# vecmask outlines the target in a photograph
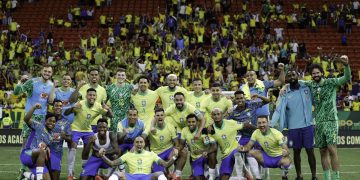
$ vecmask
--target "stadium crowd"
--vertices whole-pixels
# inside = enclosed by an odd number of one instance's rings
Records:
[[[310,56],[306,51],[306,44],[284,36],[283,27],[271,27],[277,21],[285,21],[288,28],[310,28],[315,32],[330,21],[342,32],[351,33],[351,26],[356,22],[358,5],[350,4],[340,6],[324,5],[320,12],[310,11],[304,5],[294,4],[293,14],[285,14],[280,1],[274,4],[264,1],[260,12],[248,12],[246,2],[238,14],[228,15],[228,1],[217,0],[212,10],[188,1],[183,4],[169,3],[168,11],[155,17],[126,15],[119,18],[118,24],[112,17],[100,16],[100,30],[87,35],[81,35],[79,47],[66,47],[62,38],[55,45],[51,30],[46,37],[43,31],[37,39],[28,39],[26,33],[21,33],[15,21],[9,22],[9,31],[3,31],[0,38],[1,68],[0,82],[2,107],[6,109],[26,108],[22,135],[26,140],[20,158],[23,165],[28,166],[31,172],[22,172],[20,178],[59,179],[64,140],[68,145],[68,179],[74,178],[74,163],[80,138],[85,144],[82,153],[83,170],[81,180],[98,176],[107,176],[111,179],[125,178],[129,179],[152,178],[163,179],[170,175],[175,179],[180,179],[189,153],[192,170],[192,177],[196,179],[213,178],[229,179],[235,166],[237,176],[260,179],[265,168],[283,168],[284,173],[282,178],[286,179],[292,162],[289,151],[282,134],[272,127],[279,118],[281,128],[304,129],[306,137],[292,136],[290,147],[294,148],[294,161],[298,179],[302,178],[295,151],[305,147],[309,157],[313,157],[313,141],[298,145],[299,138],[315,137],[315,143],[321,150],[322,160],[331,155],[331,164],[322,161],[325,178],[330,179],[330,169],[334,170],[334,178],[339,180],[339,168],[337,163],[336,144],[326,129],[336,131],[336,113],[328,119],[324,118],[322,103],[327,105],[325,109],[335,113],[337,108],[330,105],[336,100],[339,109],[359,111],[358,86],[357,82],[340,87],[351,80],[347,57],[321,53]],[[307,100],[313,100],[315,116],[319,116],[318,131],[314,134],[313,120],[304,115],[302,124],[281,123],[292,120],[285,111],[291,110],[286,103],[289,94],[304,90]],[[85,24],[78,13],[80,9],[70,9],[71,18]],[[309,66],[302,71],[295,65],[298,59],[306,60]],[[285,84],[285,78],[288,84],[282,88],[279,105],[275,106],[280,88]],[[309,103],[303,103],[304,112],[312,114],[308,109]],[[109,172],[104,175],[98,168],[108,168]],[[58,22],[54,17],[50,17],[50,26]],[[327,88],[319,89],[318,83],[325,83]],[[316,170],[312,169],[312,178],[316,180]],[[166,168],[174,164],[173,173]],[[336,87],[342,88],[336,96]],[[9,128],[10,118],[4,126]],[[124,163],[129,167],[125,174]],[[270,111],[276,113],[271,119]],[[221,164],[218,173],[216,164]],[[223,95],[222,91],[233,91]],[[217,158],[216,153],[221,154],[221,159]],[[54,28],[62,28],[58,23]],[[241,136],[239,143],[235,137]],[[105,35],[104,28],[109,28]],[[235,161],[241,164],[236,166]]]

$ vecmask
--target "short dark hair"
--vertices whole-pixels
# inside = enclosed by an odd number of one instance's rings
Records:
[[[5,117],[9,117],[9,113],[5,113]]]
[[[213,83],[211,87],[221,87],[221,84],[216,82],[214,83]]]
[[[258,118],[256,119],[265,118],[268,122],[268,116],[264,115],[260,115],[256,117]]]
[[[319,64],[311,64],[309,68],[309,73],[311,74],[314,69],[319,69],[320,72],[324,74],[324,71],[321,65]]]
[[[54,104],[55,106],[55,103],[61,102],[61,103],[63,102],[59,99],[54,99],[53,105]]]
[[[239,90],[235,92],[234,95],[236,95],[240,94],[245,95],[245,93],[241,90]]]
[[[138,114],[138,110],[134,107],[130,107],[128,110],[128,114],[130,111],[134,111],[135,110]]]
[[[87,93],[92,91],[95,92],[96,92],[96,89],[92,88],[88,88],[90,89],[87,89],[86,93],[87,91]]]
[[[89,75],[91,73],[89,72],[96,71],[99,73],[100,72],[98,68],[92,68],[88,70]]]
[[[180,92],[176,92],[174,95],[174,97],[178,95],[180,95],[184,97],[185,97],[184,93]]]
[[[197,121],[198,121],[198,117],[194,114],[192,113],[188,115],[187,115],[186,119],[189,120],[191,118],[195,118],[196,120]]]
[[[139,83],[141,79],[146,79],[149,84],[149,80],[150,81],[148,77],[144,75],[142,75],[138,77],[137,82]]]
[[[155,110],[155,114],[158,112],[165,112],[163,108],[156,108]]]
[[[46,117],[45,115],[45,120],[50,119],[48,118],[56,117],[54,113],[47,112]]]
[[[105,118],[100,118],[97,122],[97,124],[104,122],[104,123],[108,124],[108,120]]]
[[[202,81],[201,82],[203,81],[199,78],[194,78],[192,82],[198,81]]]

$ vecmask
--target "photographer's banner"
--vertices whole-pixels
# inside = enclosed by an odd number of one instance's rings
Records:
[[[21,136],[21,129],[0,129],[0,146],[21,146],[23,143],[23,138]]]

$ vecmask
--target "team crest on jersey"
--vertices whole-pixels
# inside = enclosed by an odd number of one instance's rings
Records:
[[[191,139],[191,144],[195,144],[195,140],[193,139]]]
[[[40,96],[42,99],[46,99],[48,96],[48,94],[46,93],[41,93]]]
[[[223,138],[221,139],[226,139],[227,138],[225,134],[224,133],[221,137]]]
[[[141,103],[141,104],[144,108],[146,105],[146,100],[142,100]]]
[[[162,136],[159,137],[160,141],[164,141],[164,136],[160,135]]]
[[[87,114],[87,119],[90,119],[91,118],[91,114]]]
[[[310,92],[308,90],[304,90],[304,93],[307,94]]]
[[[184,118],[180,118],[180,122],[183,123],[184,122]]]
[[[200,102],[196,102],[196,107],[200,107]]]
[[[138,165],[142,165],[142,160],[140,159],[137,160]]]
[[[268,142],[264,142],[264,144],[267,148],[269,145],[269,143]]]
[[[170,95],[169,98],[170,100],[174,100],[174,96],[172,95]]]

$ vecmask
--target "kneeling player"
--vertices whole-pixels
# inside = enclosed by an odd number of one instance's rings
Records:
[[[153,152],[151,152],[144,150],[145,142],[143,137],[140,136],[135,139],[134,146],[135,149],[134,152],[128,152],[117,159],[113,161],[109,160],[105,155],[106,150],[102,149],[99,152],[103,160],[108,164],[113,167],[125,163],[128,165],[129,171],[128,173],[125,173],[117,171],[108,179],[111,180],[125,179],[133,180],[151,180],[149,179],[167,180],[163,173],[159,172],[155,173],[151,173],[151,167],[154,162],[162,166],[167,167],[173,164],[177,157],[178,151],[174,148],[174,156],[168,161],[164,161]]]
[[[239,151],[245,151],[243,152],[249,151],[249,154],[255,158],[263,167],[268,168],[281,168],[285,170],[283,174],[282,179],[287,179],[287,174],[289,169],[291,165],[291,159],[289,155],[290,154],[283,137],[282,133],[275,129],[269,127],[268,120],[267,116],[259,116],[257,119],[257,125],[258,129],[254,131],[248,144],[244,146],[239,146]],[[259,143],[263,150],[252,149],[253,145],[257,142]]]
[[[88,160],[83,169],[83,171],[81,174],[81,179],[84,180],[90,179],[90,177],[94,177],[97,173],[100,167],[101,168],[109,168],[109,167],[100,156],[99,151],[100,149],[104,149],[106,151],[105,155],[112,158],[114,156],[118,157],[117,156],[119,153],[116,136],[116,134],[107,130],[108,126],[107,119],[103,118],[100,118],[97,123],[97,132],[94,136],[89,139],[89,143],[87,145],[84,149],[84,152],[87,156],[89,154],[91,149],[93,150],[93,154],[92,155]]]
[[[194,114],[190,114],[186,117],[187,121],[187,127],[183,128],[183,129],[181,133],[181,143],[184,147],[186,141],[190,151],[190,159],[191,163],[192,175],[195,180],[204,180],[205,178],[204,174],[205,166],[207,162],[208,155],[213,154],[215,154],[217,147],[215,141],[216,140],[211,139],[206,135],[201,135],[200,139],[195,139],[195,135],[199,129],[198,126],[199,126],[199,122],[197,116]],[[213,168],[215,167],[211,167],[209,168]]]

